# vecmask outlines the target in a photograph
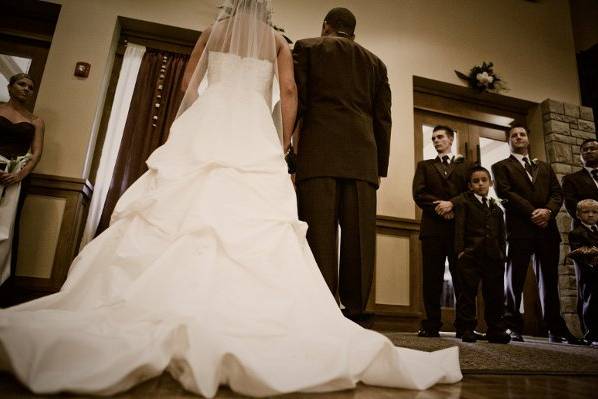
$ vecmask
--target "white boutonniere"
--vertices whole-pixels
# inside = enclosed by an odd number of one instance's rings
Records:
[[[491,204],[495,204],[499,206],[503,206],[509,201],[506,199],[502,199],[498,198],[490,197],[490,202]]]
[[[464,156],[460,154],[456,154],[458,155],[455,155],[453,162],[458,163],[463,162],[464,160]]]
[[[539,162],[540,161],[536,158],[533,158],[531,161],[531,162],[533,165],[537,165]]]

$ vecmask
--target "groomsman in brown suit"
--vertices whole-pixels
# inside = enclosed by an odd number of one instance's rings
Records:
[[[583,165],[583,169],[565,176],[562,181],[566,209],[573,219],[573,226],[577,227],[581,226],[578,217],[577,206],[579,202],[585,199],[589,199],[598,200],[598,140],[594,139],[588,139],[583,141],[580,147],[580,153]],[[577,312],[580,320],[583,320],[583,313],[584,299],[582,296],[582,291],[578,288]],[[584,279],[586,274],[577,273],[577,283],[579,288],[585,284]],[[582,322],[582,329],[586,325]],[[577,271],[582,270],[577,267]]]
[[[580,152],[583,164],[583,168],[576,172],[565,176],[562,181],[565,200],[565,206],[568,212],[576,222],[575,226],[579,225],[577,218],[577,203],[584,199],[591,199],[598,200],[598,139],[588,139],[583,141],[580,147]]]
[[[456,296],[458,295],[459,283],[455,272],[456,258],[454,251],[454,225],[453,200],[462,193],[468,191],[468,171],[471,164],[465,161],[463,157],[457,157],[451,153],[451,148],[454,138],[454,132],[452,128],[445,126],[437,126],[433,129],[432,140],[438,154],[436,158],[419,162],[416,169],[412,185],[413,199],[422,210],[420,233],[422,255],[423,295],[426,318],[422,321],[421,328],[417,335],[421,337],[438,337],[441,324],[441,305],[440,301],[444,280],[445,262],[448,260]],[[455,325],[459,338],[462,332],[463,326],[456,320]]]
[[[560,313],[560,303],[558,287],[559,244],[561,240],[555,219],[563,201],[562,191],[555,174],[549,164],[530,158],[528,150],[529,144],[527,127],[516,125],[507,130],[506,135],[511,151],[511,157],[495,163],[492,167],[497,195],[505,201],[507,239],[509,244],[506,271],[506,306],[505,319],[507,326],[511,331],[511,340],[522,342],[523,318],[519,310],[528,266],[532,255],[534,271],[537,277],[544,322],[549,328],[549,342],[567,342],[571,344],[581,344],[579,340],[570,333]]]
[[[356,321],[363,321],[366,317],[364,313],[370,291],[374,267],[376,231],[376,193],[381,177],[387,176],[391,129],[391,94],[385,65],[378,57],[354,41],[355,16],[346,8],[334,8],[325,16],[320,37],[296,41],[294,49],[295,76],[299,92],[301,129],[297,155],[296,177],[299,217],[308,224],[307,238],[315,258],[332,293],[345,306],[344,315]],[[338,225],[341,229],[340,252],[340,265],[338,249]]]

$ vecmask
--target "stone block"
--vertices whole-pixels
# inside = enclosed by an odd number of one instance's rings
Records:
[[[568,328],[570,332],[574,335],[578,337],[580,337],[583,335],[580,326],[579,318],[575,311],[572,311],[574,312],[564,314],[563,317]]]
[[[566,122],[565,121],[566,116],[561,114],[553,113],[547,113],[543,114],[543,120],[545,121],[554,120]],[[573,119],[577,120],[576,118]]]
[[[571,297],[567,296],[569,297],[561,297],[561,299],[562,311],[566,313],[571,313],[576,312],[577,298],[575,297]]]
[[[590,121],[581,120],[580,119],[578,123],[579,125],[579,129],[584,131],[587,132],[594,133],[596,132],[594,123]]]
[[[584,131],[576,129],[571,129],[570,132],[571,136],[582,139],[581,140],[579,144],[580,144],[586,139],[595,139],[597,135],[593,132]]]
[[[563,134],[566,135],[570,135],[570,128],[568,123],[560,121],[554,120],[549,120],[544,123],[544,133],[545,135],[553,133]]]
[[[553,113],[564,114],[564,104],[554,100],[548,99],[543,102],[542,102],[541,106],[543,114],[548,113]]]
[[[576,289],[577,289],[575,276],[567,275],[562,275],[560,276],[559,277],[559,288],[561,292],[561,296],[576,296],[577,294]],[[566,292],[572,293],[572,295],[567,295]]]
[[[575,288],[565,289],[562,291],[562,295],[565,296],[577,296],[577,288],[575,285]],[[576,285],[576,282],[575,283]]]
[[[580,114],[580,110],[579,106],[571,104],[566,104],[565,102],[564,107],[564,111],[565,115],[570,116],[575,118],[579,118]]]
[[[586,120],[589,121],[594,121],[593,110],[591,109],[593,108],[581,106],[583,107],[580,107],[580,119]]]
[[[573,265],[574,264],[561,264],[563,263],[559,264],[559,275],[570,275],[575,276],[575,269]]]
[[[571,123],[569,123],[570,130],[571,129],[579,129],[579,124],[577,122]]]
[[[556,163],[561,163],[572,164],[572,154],[571,145],[569,144],[553,141],[545,144],[546,149],[548,158],[556,173],[570,173],[571,170],[570,165],[562,166],[558,169],[555,168]]]
[[[564,212],[559,212],[559,213],[556,217],[557,226],[558,226],[560,232],[564,233],[569,231],[570,230],[571,222],[571,218],[568,213]],[[568,246],[567,248],[567,254],[568,252]]]
[[[579,145],[576,137],[555,133],[552,133],[545,136],[545,142],[549,142],[554,141],[570,144],[575,146]]]

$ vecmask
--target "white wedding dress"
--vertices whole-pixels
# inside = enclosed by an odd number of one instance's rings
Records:
[[[76,392],[111,395],[167,371],[188,390],[211,398],[222,383],[245,395],[264,396],[295,391],[318,392],[353,388],[358,381],[379,386],[425,389],[436,383],[454,383],[461,379],[457,347],[430,353],[395,347],[386,337],[357,325],[343,317],[320,273],[305,238],[307,225],[297,220],[295,191],[289,178],[268,102],[272,88],[273,66],[271,62],[216,52],[209,54],[208,89],[172,126],[170,139],[147,159],[149,170],[119,199],[110,228],[86,246],[73,263],[68,278],[61,292],[0,312],[0,368],[11,372],[23,383],[36,393]]]

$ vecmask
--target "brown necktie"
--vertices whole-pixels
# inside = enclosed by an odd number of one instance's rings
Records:
[[[524,167],[527,173],[529,173],[530,177],[532,174],[532,167],[527,157],[523,157],[523,160],[525,165]]]

